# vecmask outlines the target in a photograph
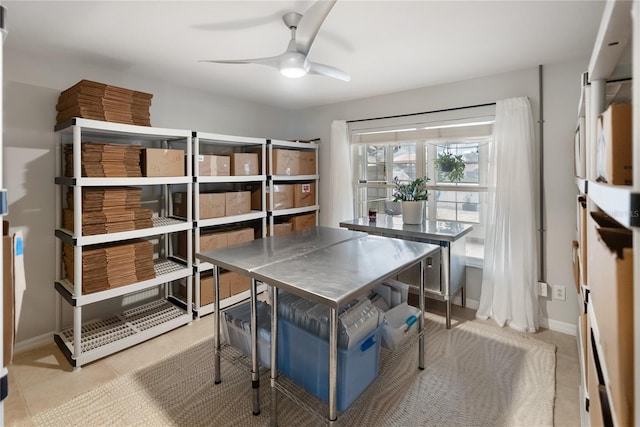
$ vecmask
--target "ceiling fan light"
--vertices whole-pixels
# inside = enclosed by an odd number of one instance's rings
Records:
[[[288,78],[300,78],[306,75],[307,71],[303,68],[297,67],[284,67],[280,69],[280,73],[284,76]]]

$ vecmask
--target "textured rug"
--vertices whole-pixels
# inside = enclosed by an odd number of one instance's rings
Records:
[[[555,389],[555,347],[527,336],[476,321],[461,321],[448,331],[444,326],[444,317],[426,313],[425,370],[417,370],[417,345],[392,352],[382,349],[379,378],[338,418],[341,426],[552,426]],[[269,426],[270,393],[268,371],[263,372],[261,379],[261,398],[262,412],[259,416],[251,415],[250,371],[247,366],[222,358],[222,384],[213,384],[213,341],[208,339],[120,378],[33,417],[36,426]],[[282,396],[279,403],[279,426],[308,426],[323,425],[322,420],[311,415]],[[321,402],[302,394],[301,398],[313,406],[322,406]]]

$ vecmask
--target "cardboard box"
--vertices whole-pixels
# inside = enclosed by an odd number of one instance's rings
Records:
[[[274,236],[279,235],[293,231],[292,230],[292,223],[287,222],[283,223],[274,224],[272,229],[268,224],[267,229],[267,236]]]
[[[295,184],[294,193],[294,208],[312,206],[316,204],[316,186],[314,182],[310,183],[301,183]]]
[[[294,190],[295,192],[294,184],[272,184],[271,187],[266,189],[266,210],[276,210],[289,209],[294,207]],[[273,207],[270,206],[271,188],[273,193]]]
[[[600,345],[603,353],[600,357],[601,362],[605,365],[608,373],[611,393],[611,402],[615,409],[620,425],[633,425],[634,379],[633,348],[634,344],[633,322],[633,259],[632,234],[629,229],[596,227],[596,237],[589,241],[589,262],[592,267],[589,271],[590,299],[598,325]]]
[[[300,215],[292,217],[289,222],[292,224],[292,230],[300,230],[305,228],[314,227],[316,226],[316,213],[309,213],[311,214]]]
[[[604,426],[601,403],[599,395],[599,388],[601,384],[599,382],[597,372],[595,355],[591,341],[591,331],[588,331],[587,336],[588,341],[587,346],[587,388],[589,395],[589,411],[590,425],[594,427],[599,426]]]
[[[240,191],[236,192],[230,192],[224,193],[226,199],[225,216],[239,215],[249,213],[251,212],[251,195],[250,191]]]
[[[142,150],[142,175],[145,177],[164,177],[185,176],[185,157],[184,150],[146,148]]]
[[[301,151],[299,161],[299,175],[317,175],[316,164],[316,151]]]
[[[632,109],[631,104],[612,104],[599,117],[597,129],[596,160],[596,172],[597,178],[609,184],[618,185],[632,185]]]
[[[199,198],[199,219],[216,218],[225,216],[226,202],[225,193],[200,193]],[[177,192],[173,194],[173,215],[185,218],[187,217],[187,213],[186,192]]]
[[[247,276],[242,275],[234,272],[223,273],[228,276],[229,284],[229,290],[230,296],[249,290],[251,285],[251,279]]]
[[[272,151],[273,155],[272,170],[272,175],[300,175],[300,151],[296,150],[282,149],[273,148]]]
[[[7,366],[11,364],[15,342],[15,319],[14,288],[15,284],[14,279],[14,262],[15,258],[14,247],[14,237],[8,235],[9,223],[3,220],[3,362],[3,366]]]
[[[210,155],[198,155],[198,172],[199,176],[230,176],[230,156]]]
[[[240,176],[259,175],[259,157],[258,153],[231,153],[231,176]]]
[[[232,246],[240,244],[246,242],[254,240],[255,230],[250,227],[240,229],[228,231],[225,233],[227,240],[227,246]]]

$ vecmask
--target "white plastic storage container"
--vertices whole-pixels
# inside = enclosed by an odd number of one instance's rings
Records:
[[[385,312],[385,322],[382,331],[382,346],[391,350],[395,350],[404,342],[411,337],[416,335],[418,330],[418,323],[419,319],[422,314],[418,308],[409,305],[405,302]]]

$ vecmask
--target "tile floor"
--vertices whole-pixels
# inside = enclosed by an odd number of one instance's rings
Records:
[[[5,426],[32,426],[31,416],[39,412],[58,405],[75,396],[88,391],[125,373],[140,367],[210,335],[213,329],[213,316],[206,316],[190,324],[136,346],[87,365],[75,372],[54,343],[16,355],[13,363],[9,368],[9,396],[4,402]],[[556,384],[556,396],[554,418],[556,427],[580,426],[578,389],[580,382],[577,346],[575,337],[543,329],[534,335],[536,339],[556,345],[557,349]],[[455,318],[467,320],[474,319],[475,311],[454,306],[453,314]],[[428,311],[444,314],[443,305],[438,302],[429,300]],[[493,321],[486,322],[493,325]]]

